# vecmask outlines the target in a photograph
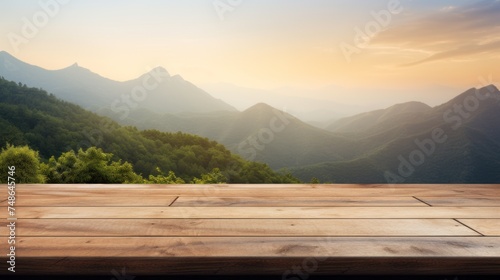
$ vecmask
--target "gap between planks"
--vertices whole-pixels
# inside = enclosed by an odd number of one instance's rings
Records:
[[[17,224],[17,237],[34,236],[161,236],[295,236],[444,236],[481,236],[477,232],[457,221],[452,219],[264,219],[130,219],[18,219]],[[4,225],[0,230],[0,235],[8,236],[8,228]]]

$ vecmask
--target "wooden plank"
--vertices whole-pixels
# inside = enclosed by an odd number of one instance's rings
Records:
[[[415,188],[331,188],[318,189],[298,188],[285,189],[279,188],[235,188],[229,187],[223,188],[200,185],[198,186],[173,187],[166,186],[161,188],[157,187],[151,188],[124,188],[119,190],[120,196],[179,196],[232,197],[242,197],[246,196],[255,197],[354,197],[371,197],[406,196],[438,196],[453,197],[457,196],[461,197],[472,196],[500,196],[500,188],[473,188],[453,189],[449,188],[443,189]],[[62,187],[58,188],[41,186],[37,188],[29,188],[17,187],[17,196],[32,195],[45,195],[49,194],[57,196],[83,196],[106,195],[116,195],[118,190],[110,188],[83,188],[78,185],[75,187]],[[6,199],[6,196],[0,196],[0,200]]]
[[[16,252],[20,258],[33,257],[295,257],[426,257],[500,257],[500,237],[345,237],[56,237],[19,237],[16,248]],[[6,242],[1,242],[0,248],[1,253],[7,251]]]
[[[491,206],[500,206],[500,197],[483,196],[473,197],[435,197],[419,196],[417,198],[433,206],[474,206],[478,207]]]
[[[323,206],[327,207],[334,206],[428,206],[428,205],[411,197],[326,197],[322,198],[318,197],[179,197],[172,206],[193,207],[206,206],[204,207],[217,206],[249,206],[253,207],[274,206],[286,207],[291,206],[297,207],[304,206]],[[18,197],[16,201],[16,206],[168,206],[177,198],[173,196],[157,196],[151,195],[136,197],[130,197],[103,195],[87,196],[83,197],[79,196],[64,196],[48,194],[49,195],[23,195]],[[0,202],[0,206],[7,206],[7,201]]]
[[[163,272],[176,273],[209,272],[213,274],[260,272],[282,273],[311,260],[319,262],[317,272],[346,274],[367,273],[443,273],[447,272],[500,273],[500,237],[498,233],[499,205],[494,203],[500,195],[499,185],[271,185],[196,185],[158,186],[136,185],[69,185],[60,186],[40,185],[20,185],[17,194],[17,217],[31,217],[36,219],[18,219],[17,224],[17,251],[20,273],[33,273],[49,271],[56,273],[102,273],[110,276],[110,270],[127,267],[127,272],[159,273]],[[434,207],[411,205],[396,205],[397,201],[406,202],[412,195],[420,198],[443,199]],[[182,194],[188,196],[186,204],[169,207],[162,202]],[[4,238],[7,234],[4,218],[0,222],[0,233]],[[0,194],[0,205],[6,206],[6,192]],[[0,242],[0,252],[7,251],[6,242]],[[471,228],[489,236],[481,238]],[[6,256],[2,253],[0,261],[5,264]],[[107,200],[117,197],[120,202]],[[0,211],[1,218],[7,211]]]
[[[157,196],[135,197],[131,197],[121,196],[120,191],[117,190],[115,195],[78,196],[55,196],[51,194],[41,195],[18,195],[16,198],[16,207],[29,206],[33,207],[38,206],[54,207],[59,206],[136,206],[168,206],[178,197],[174,196]],[[0,206],[7,205],[6,201],[0,203]]]
[[[352,220],[344,219],[19,219],[17,223],[17,237],[40,236],[144,236],[152,237],[157,236],[372,236],[481,236],[474,231],[451,219],[356,219]],[[0,236],[8,236],[8,229],[2,221],[0,225]]]
[[[460,222],[487,236],[500,236],[500,219],[459,219]]]
[[[304,219],[315,218],[326,218],[349,219],[365,218],[384,219],[392,218],[407,219],[436,219],[459,218],[483,218],[496,219],[500,218],[500,207],[17,207],[17,218],[31,218],[35,219],[48,218],[110,218],[182,218],[201,219],[218,218],[239,219],[250,218],[259,219],[300,218]],[[7,218],[7,211],[0,211],[0,218]]]
[[[310,206],[321,207],[344,206],[423,206],[428,207],[428,205],[412,197],[180,197],[170,206],[175,207],[262,207],[267,207],[271,206],[280,207],[305,207]]]

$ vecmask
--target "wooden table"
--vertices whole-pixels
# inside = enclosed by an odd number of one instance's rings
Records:
[[[16,274],[86,274],[112,275],[180,274],[226,275],[237,274],[274,274],[286,279],[305,279],[312,274],[464,274],[500,274],[500,185],[18,185],[16,196]],[[7,186],[3,184],[0,196],[0,250],[1,256],[0,275],[11,274],[7,269],[8,237]]]

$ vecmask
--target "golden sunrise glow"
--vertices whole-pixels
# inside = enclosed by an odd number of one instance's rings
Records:
[[[35,14],[43,9],[38,1],[12,1],[1,4],[0,15],[2,19],[0,49],[7,51],[22,60],[49,69],[60,69],[76,63],[110,79],[125,80],[136,78],[152,67],[162,65],[172,74],[178,74],[196,84],[226,82],[245,87],[268,89],[289,86],[312,88],[334,85],[346,88],[421,88],[439,85],[444,87],[465,88],[478,84],[478,78],[496,74],[500,60],[500,23],[497,12],[500,8],[500,1],[411,1],[399,0],[355,1],[244,1],[232,7],[226,0],[168,1],[73,1],[59,5],[57,10],[29,41],[13,45],[11,34],[22,35],[25,24],[24,18],[32,22]],[[356,36],[363,38],[370,37],[362,45],[356,44]],[[48,0],[42,3],[59,3]]]

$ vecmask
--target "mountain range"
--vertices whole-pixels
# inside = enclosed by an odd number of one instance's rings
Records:
[[[405,102],[407,103],[397,104],[388,108],[379,110],[371,111],[340,119],[327,126],[326,129],[333,132],[347,133],[364,132],[368,132],[374,129],[380,130],[381,126],[389,126],[394,125],[394,119],[400,119],[398,120],[406,119],[410,120],[417,117],[431,109],[431,107],[421,102]]]
[[[267,163],[274,169],[286,168],[303,181],[316,177],[322,182],[353,183],[492,183],[500,182],[500,157],[500,93],[494,85],[470,89],[441,105],[432,107],[420,102],[408,102],[343,118],[332,122],[324,129],[313,126],[284,111],[272,107],[264,103],[258,103],[240,112],[230,105],[211,96],[206,92],[178,76],[171,77],[164,68],[156,68],[137,79],[125,83],[109,80],[76,65],[61,70],[51,71],[27,64],[16,59],[5,52],[0,52],[0,75],[7,79],[45,89],[62,99],[91,109],[99,114],[107,116],[124,125],[135,126],[139,129],[155,129],[168,132],[180,131],[202,136],[221,143],[230,150],[248,160],[254,160]],[[140,93],[140,87],[146,90],[148,98],[122,99]],[[154,81],[159,84],[153,88]],[[332,118],[337,114],[332,111]]]
[[[21,61],[4,51],[0,51],[0,75],[9,80],[21,82],[29,86],[42,88],[64,100],[75,103],[94,112],[101,110],[108,109],[114,114],[115,119],[123,120],[129,117],[130,112],[139,109],[146,109],[153,112],[162,113],[229,111],[235,111],[235,108],[224,102],[215,98],[178,75],[171,76],[165,68],[157,67],[135,79],[121,82],[105,78],[85,68],[81,67],[76,63],[66,68],[58,70],[47,70]]]
[[[364,150],[363,155],[350,160],[324,163],[294,169],[292,173],[301,178],[312,176],[328,181],[343,182],[355,181],[361,183],[458,183],[462,182],[475,183],[494,183],[500,181],[500,157],[500,92],[493,84],[479,89],[471,88],[448,102],[430,109],[420,105],[421,109],[411,112],[407,116],[397,113],[387,120],[380,122],[372,120],[361,129],[358,125],[357,133],[349,133],[350,137],[357,140],[358,149]],[[377,111],[362,115],[355,116],[337,122],[341,124],[355,122],[368,115],[381,116],[384,112]]]
[[[79,106],[59,99],[45,91],[0,78],[0,141],[20,148],[27,145],[34,150],[33,160],[39,157],[48,165],[44,167],[26,159],[26,154],[18,153],[19,158],[16,175],[20,175],[22,181],[26,183],[46,182],[51,183],[120,183],[126,181],[140,183],[144,179],[149,179],[154,182],[180,182],[175,178],[180,178],[185,182],[197,182],[196,178],[201,178],[203,182],[212,177],[216,182],[239,183],[295,183],[300,182],[288,174],[283,174],[273,171],[268,165],[244,160],[228,151],[223,145],[205,138],[185,133],[167,133],[154,130],[140,131],[133,127],[124,127],[109,119],[83,109]],[[11,164],[5,160],[4,151],[9,150],[8,145],[3,144],[0,155],[2,169]],[[85,173],[70,175],[75,169]],[[0,182],[7,182],[5,175],[0,178]],[[37,170],[42,177],[34,176]],[[109,171],[115,174],[102,174]],[[102,149],[106,154],[101,153],[98,149]],[[76,154],[83,162],[77,160]],[[106,168],[110,164],[113,169]]]

